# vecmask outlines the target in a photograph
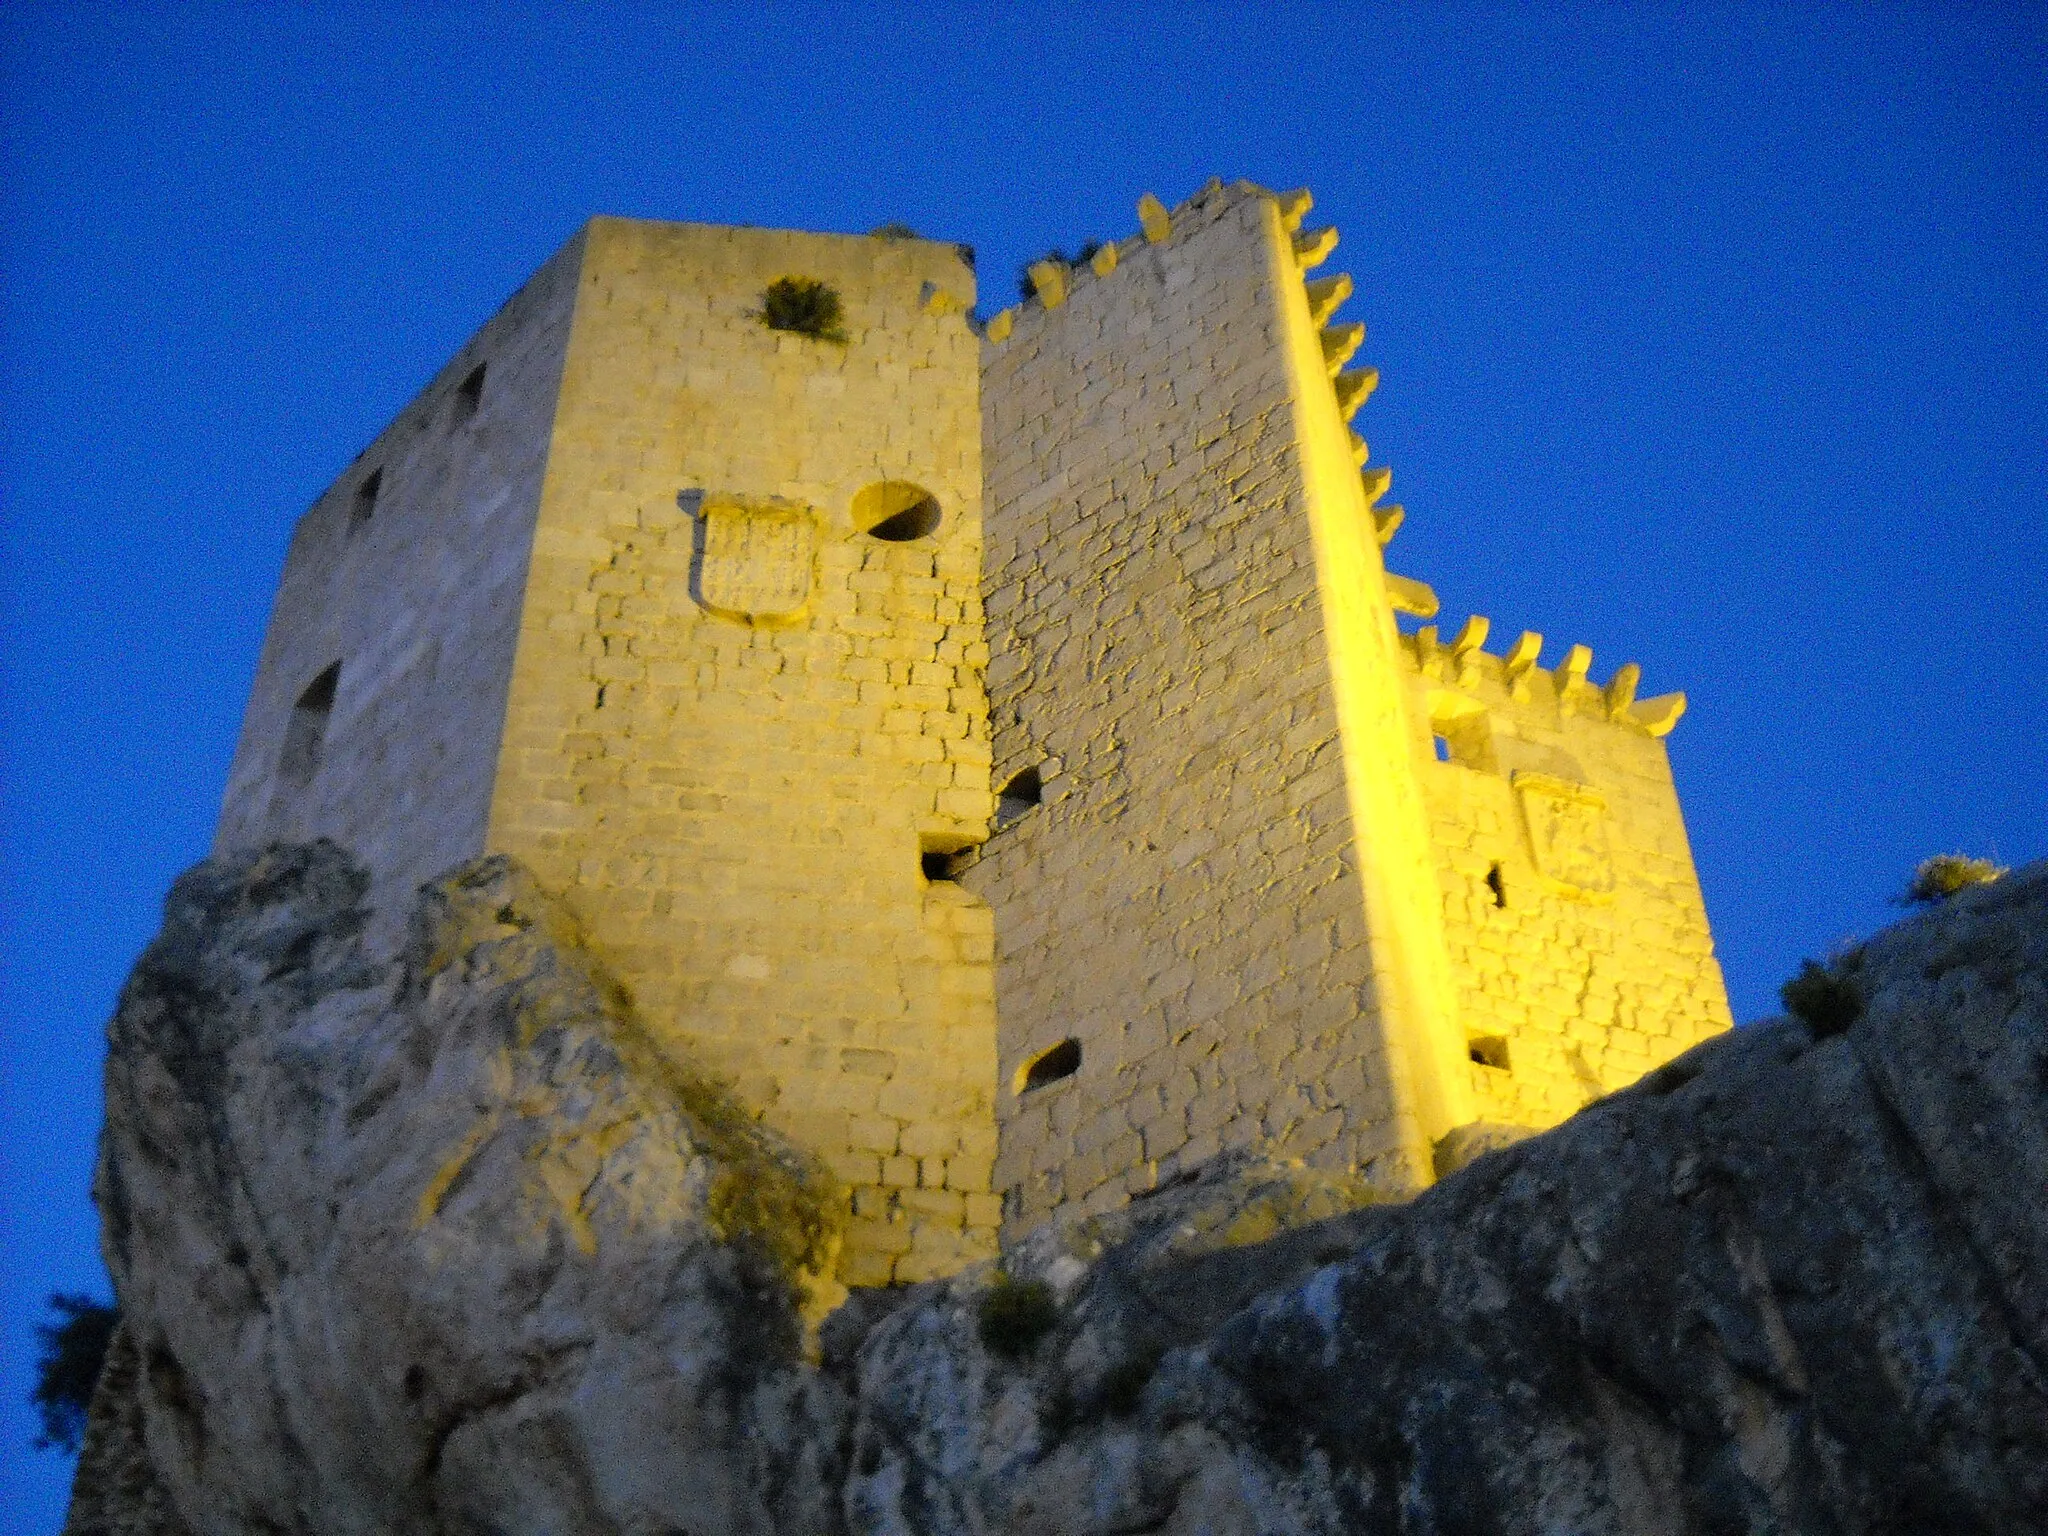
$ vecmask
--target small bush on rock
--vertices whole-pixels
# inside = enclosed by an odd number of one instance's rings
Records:
[[[105,1361],[118,1312],[83,1295],[53,1294],[47,1299],[54,1320],[35,1327],[40,1346],[36,1386],[30,1397],[40,1416],[43,1428],[33,1442],[38,1449],[55,1448],[75,1455],[83,1438],[89,1403]]]
[[[991,1352],[1013,1359],[1027,1355],[1058,1322],[1058,1306],[1050,1288],[1044,1282],[1033,1280],[1018,1281],[1000,1273],[996,1282],[978,1301],[978,1326],[982,1342]]]
[[[1781,986],[1781,1000],[1788,1013],[1804,1022],[1816,1040],[1837,1035],[1849,1029],[1861,1015],[1863,1008],[1861,989],[1852,978],[1839,974],[1809,959],[1803,962],[1799,974]]]
[[[789,332],[827,341],[842,343],[846,341],[842,300],[836,290],[820,280],[797,277],[785,277],[776,280],[765,290],[761,318],[770,329]]]
[[[1993,882],[2008,872],[1991,860],[1953,853],[1930,857],[1918,866],[1903,898],[1903,905],[1932,905],[1945,900],[1968,888]]]

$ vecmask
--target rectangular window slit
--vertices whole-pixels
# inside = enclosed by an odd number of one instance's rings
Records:
[[[357,487],[352,507],[350,522],[350,532],[355,531],[371,519],[381,489],[382,467],[371,471]]]
[[[1476,1036],[1469,1039],[1469,1056],[1474,1063],[1500,1071],[1511,1071],[1508,1044],[1504,1036]]]
[[[290,786],[300,789],[309,784],[318,772],[324,747],[324,738],[336,695],[340,665],[338,660],[320,673],[301,694],[289,717],[278,769],[279,780]]]
[[[480,406],[486,373],[486,365],[480,363],[468,373],[457,387],[454,406],[454,418],[458,423],[468,420],[476,414]]]

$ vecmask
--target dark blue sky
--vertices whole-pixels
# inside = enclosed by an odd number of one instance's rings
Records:
[[[29,1326],[44,1291],[103,1287],[88,1196],[103,1021],[170,879],[206,849],[287,534],[296,516],[509,292],[592,213],[859,231],[892,219],[978,247],[986,308],[1012,302],[1016,267],[1050,247],[1130,232],[1140,191],[1179,201],[1212,174],[1314,189],[1384,384],[1358,420],[1410,514],[1390,563],[1437,586],[1447,611],[1594,647],[1596,677],[1639,659],[1646,693],[1684,688],[1693,705],[1670,745],[1737,1017],[1761,1015],[1799,959],[1884,924],[1915,860],[1951,848],[2022,861],[2048,854],[2048,603],[2048,32],[2037,9],[1846,7],[1612,9],[1022,6],[911,19],[888,10],[625,8],[49,8],[15,3],[0,16],[0,770],[0,1135],[0,1525],[55,1530],[66,1466],[26,1452]]]

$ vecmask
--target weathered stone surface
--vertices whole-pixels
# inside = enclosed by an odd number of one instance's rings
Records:
[[[1867,998],[1854,1027],[1822,1040],[1788,1019],[1717,1038],[1551,1132],[1489,1153],[1409,1205],[1366,1205],[1355,1181],[1244,1158],[1214,1163],[1111,1216],[1037,1232],[1011,1250],[1008,1284],[1044,1284],[1058,1311],[1041,1337],[992,1353],[979,1326],[991,1272],[856,1299],[825,1327],[823,1369],[803,1366],[791,1270],[821,1263],[832,1239],[813,1176],[700,1085],[653,1067],[628,1010],[515,866],[486,860],[430,888],[402,962],[385,974],[353,949],[361,877],[330,847],[206,865],[182,882],[114,1021],[101,1197],[131,1352],[127,1393],[110,1371],[95,1412],[73,1528],[181,1536],[164,1502],[194,1531],[1048,1533],[1994,1533],[2048,1529],[2048,868],[2028,869],[1885,932],[1841,966]]]
[[[1028,305],[983,351],[984,606],[993,782],[1035,775],[1037,804],[999,820],[962,882],[994,909],[1001,1136],[994,1183],[1005,1199],[1005,1242],[1043,1220],[1097,1212],[1232,1147],[1372,1174],[1382,1193],[1412,1194],[1468,1157],[1471,1121],[1547,1129],[1732,1023],[1664,743],[1589,681],[1587,647],[1544,669],[1540,635],[1509,659],[1486,652],[1483,617],[1443,644],[1433,624],[1396,642],[1395,610],[1437,611],[1428,586],[1384,571],[1389,471],[1346,426],[1331,380],[1330,323],[1352,280],[1304,283],[1284,227],[1290,203],[1242,183],[1206,192],[1172,213],[1170,238],[1127,243],[1110,275],[1073,272],[1061,306]],[[1010,1091],[1066,1039],[1082,1053],[1078,1072],[1044,1091]],[[1341,376],[1350,405],[1370,370]]]
[[[112,1023],[100,1185],[107,1257],[139,1364],[137,1417],[160,1483],[194,1532],[717,1530],[828,1528],[838,1449],[828,1383],[800,1368],[793,1275],[830,1263],[833,1206],[816,1174],[663,1059],[529,877],[505,860],[482,860],[427,888],[398,963],[372,968],[357,949],[365,876],[329,843],[212,861],[180,880]]]
[[[96,1386],[74,1481],[74,1495],[62,1536],[190,1536],[189,1529],[174,1513],[145,1443],[137,1352],[126,1329],[117,1324]]]
[[[1248,1267],[1271,1255],[1270,1289],[1217,1324],[1175,1308],[1206,1293],[1234,1306],[1243,1291],[1204,1274],[1215,1259],[1142,1234],[1073,1282],[1065,1320],[1023,1369],[990,1358],[975,1339],[970,1287],[886,1319],[863,1348],[849,1514],[860,1531],[1563,1532],[2014,1532],[2048,1529],[2048,1113],[2048,866],[2039,866],[1881,935],[1853,961],[1868,1007],[1849,1032],[1817,1042],[1798,1021],[1771,1022],[1711,1041],[1553,1132],[1493,1153],[1408,1206],[1363,1210],[1234,1258]],[[1175,1211],[1161,1231],[1189,1231]]]

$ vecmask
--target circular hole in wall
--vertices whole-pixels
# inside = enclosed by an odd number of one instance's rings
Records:
[[[938,501],[925,489],[913,483],[900,481],[884,481],[865,487],[853,500],[853,514],[856,527],[874,538],[887,542],[906,542],[926,536],[936,530],[942,520]]]

